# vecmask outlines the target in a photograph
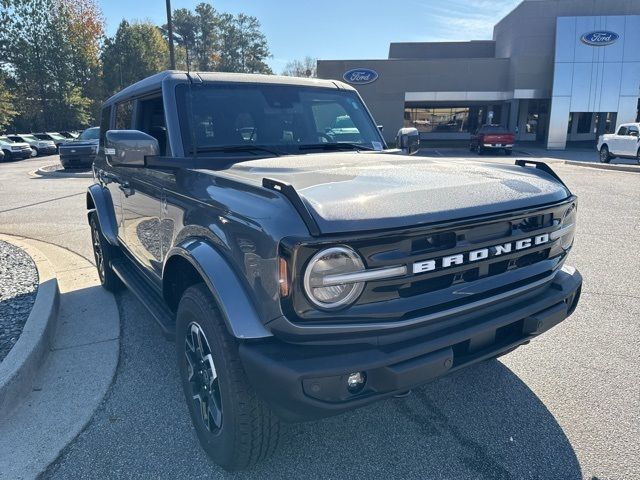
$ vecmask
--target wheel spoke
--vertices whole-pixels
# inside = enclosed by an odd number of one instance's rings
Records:
[[[222,412],[220,407],[218,404],[217,400],[214,399],[214,394],[209,397],[212,401],[210,401],[208,406],[209,414],[214,423],[217,428],[220,428],[222,424]]]
[[[195,321],[190,326],[185,338],[185,354],[188,377],[193,400],[206,429],[211,432],[222,427],[222,405],[219,380],[210,347],[205,334],[201,327]]]

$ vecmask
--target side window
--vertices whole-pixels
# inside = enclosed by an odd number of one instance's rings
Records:
[[[162,97],[158,96],[147,100],[140,100],[137,111],[135,129],[139,130],[152,136],[157,139],[160,149],[160,156],[166,156],[168,148],[168,140],[164,108]]]
[[[126,130],[131,129],[132,120],[133,102],[131,101],[116,104],[115,130]]]
[[[361,142],[362,140],[359,130],[355,127],[354,123],[348,113],[342,105],[336,102],[318,102],[312,105],[312,111],[317,132],[325,134],[333,138],[337,141],[350,142]]]
[[[638,129],[639,128],[631,126],[633,127],[629,127],[628,131],[628,135],[632,135],[637,137],[638,135]]]
[[[111,105],[102,109],[101,117],[100,130],[100,145],[104,146],[105,142],[105,138],[106,132],[110,129],[111,111]]]
[[[627,131],[628,131],[627,127],[621,126],[618,131],[617,135],[623,136],[627,135]]]

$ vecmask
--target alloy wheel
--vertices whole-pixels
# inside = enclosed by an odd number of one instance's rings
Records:
[[[191,395],[205,428],[212,433],[219,431],[222,426],[222,405],[219,380],[208,341],[202,327],[193,321],[188,328],[185,340],[185,354],[187,365],[187,372]]]
[[[608,147],[602,147],[602,148],[600,151],[600,159],[601,163],[607,163],[609,159],[609,152],[607,148]]]
[[[91,226],[91,231],[93,248],[96,265],[99,275],[101,281],[104,282],[105,274],[104,256],[100,239],[98,228],[95,221],[92,221]]]

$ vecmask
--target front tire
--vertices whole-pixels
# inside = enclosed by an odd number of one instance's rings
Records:
[[[636,160],[639,165],[640,165],[640,149],[638,149],[636,156]]]
[[[601,163],[609,163],[611,159],[612,158],[607,145],[603,145],[600,150],[600,152],[599,159]]]
[[[476,152],[479,156],[483,155],[485,150],[484,149],[479,143],[476,148]]]
[[[90,215],[90,225],[93,249],[96,266],[102,286],[107,290],[111,292],[116,292],[122,289],[123,285],[121,280],[115,273],[111,267],[111,261],[118,257],[118,251],[112,245],[108,243],[101,231],[97,214],[94,210]]]
[[[39,152],[37,148],[35,147],[31,147],[32,153],[31,152],[31,157],[34,158],[39,156]]]
[[[249,383],[241,363],[238,351],[238,343],[228,332],[219,310],[210,292],[203,283],[188,287],[181,299],[176,314],[176,351],[180,375],[191,419],[202,447],[212,460],[227,470],[233,471],[247,468],[268,457],[276,450],[281,434],[281,427],[278,419],[269,408],[257,395]]]

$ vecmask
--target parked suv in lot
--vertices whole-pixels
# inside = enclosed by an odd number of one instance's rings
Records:
[[[640,123],[629,123],[618,126],[618,131],[614,134],[606,134],[599,137],[597,146],[599,153],[600,162],[604,163],[608,163],[613,159],[617,157],[636,159],[640,165]]]
[[[280,436],[279,420],[300,421],[333,415],[402,393],[443,375],[511,351],[563,321],[576,309],[582,282],[579,272],[564,264],[573,244],[578,200],[546,164],[518,160],[514,165],[446,161],[407,156],[415,151],[416,129],[402,129],[397,137],[403,150],[389,150],[358,92],[343,82],[240,74],[163,72],[130,86],[107,101],[103,107],[99,151],[93,166],[95,180],[86,198],[97,268],[104,288],[115,291],[124,284],[144,303],[167,335],[175,338],[180,377],[191,416],[200,444],[215,461],[227,469],[245,468],[273,452]],[[349,142],[328,134],[338,121],[349,125]]]
[[[32,135],[41,140],[49,140],[53,142],[58,149],[60,145],[68,140],[68,138],[56,132],[42,132],[40,133],[35,133]]]
[[[62,143],[59,147],[60,161],[64,169],[81,168],[89,168],[92,164],[98,149],[100,127],[93,127],[84,130],[78,138]]]
[[[27,143],[30,147],[32,151],[30,156],[34,157],[42,155],[51,155],[56,153],[57,149],[55,143],[50,140],[41,140],[30,134],[13,134],[6,137],[15,142]]]
[[[23,159],[31,157],[32,151],[28,143],[20,142],[15,142],[5,136],[0,136],[0,150],[2,150],[4,154],[4,160],[8,161],[10,160]]]

